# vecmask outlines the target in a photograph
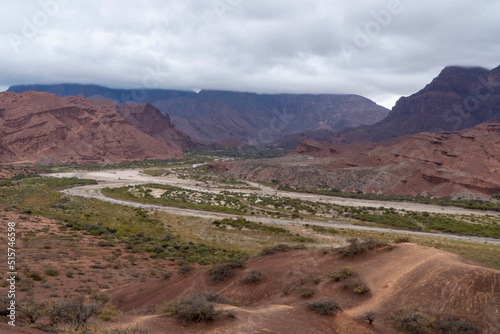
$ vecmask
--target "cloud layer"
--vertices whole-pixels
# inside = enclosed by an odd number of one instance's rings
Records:
[[[500,0],[468,0],[419,1],[413,0],[377,0],[364,3],[326,0],[251,0],[146,0],[140,1],[98,0],[27,0],[20,2],[1,2],[0,7],[0,88],[15,84],[72,82],[98,84],[118,88],[220,89],[269,93],[353,93],[369,97],[386,106],[391,106],[398,96],[411,94],[424,86],[446,65],[473,65],[491,68],[499,66]]]

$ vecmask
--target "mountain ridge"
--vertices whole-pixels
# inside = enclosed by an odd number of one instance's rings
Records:
[[[8,89],[13,92],[36,91],[45,91],[61,96],[81,95],[90,98],[104,98],[118,103],[133,102],[150,103],[165,114],[169,114],[173,123],[181,130],[197,141],[213,144],[219,142],[239,142],[247,144],[269,144],[286,135],[297,133],[307,130],[327,129],[331,131],[339,131],[352,127],[375,123],[387,115],[389,110],[364,97],[353,94],[264,94],[211,90],[202,90],[198,93],[185,91],[153,89],[149,90],[134,90],[112,89],[95,85],[61,84],[57,85],[24,85],[12,86]]]

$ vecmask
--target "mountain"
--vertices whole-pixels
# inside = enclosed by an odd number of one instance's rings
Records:
[[[314,140],[342,144],[365,141],[370,142],[377,142],[400,136],[426,132],[452,131],[470,128],[482,123],[500,121],[500,66],[490,71],[479,67],[470,67],[450,66],[443,69],[439,75],[423,89],[410,96],[400,98],[389,114],[381,121],[373,125],[363,126],[338,133],[319,131],[310,131],[285,137],[279,142],[288,145],[297,144],[304,140]]]
[[[272,182],[278,185],[306,189],[336,189],[348,192],[360,191],[366,193],[375,193],[389,195],[404,195],[463,196],[467,198],[479,198],[500,193],[500,145],[500,123],[485,123],[470,129],[452,132],[422,133],[399,139],[382,142],[378,145],[361,143],[339,146],[332,144],[305,140],[290,156],[271,160],[225,163],[217,167],[233,177],[241,177],[257,181]]]
[[[308,130],[325,130],[334,132],[358,126],[376,123],[385,117],[389,111],[370,100],[356,95],[342,95],[324,94],[320,95],[266,94],[203,90],[198,93],[193,92],[169,90],[125,90],[113,89],[92,85],[62,84],[58,85],[31,85],[13,86],[8,89],[13,92],[38,91],[48,92],[63,96],[82,95],[91,99],[104,98],[119,103],[137,101],[150,103],[162,112],[169,115],[176,126],[195,140],[209,143],[226,142],[254,144],[270,143],[284,136],[302,132]]]
[[[62,160],[93,161],[101,160],[112,162],[130,159],[134,160],[149,158],[183,158],[182,149],[190,145],[190,138],[173,127],[168,117],[149,105],[127,104],[119,106],[107,100],[89,100],[79,96],[62,98],[53,94],[36,92],[15,93],[14,92],[0,93],[0,159],[2,163],[26,161],[31,162],[46,158],[52,158]]]

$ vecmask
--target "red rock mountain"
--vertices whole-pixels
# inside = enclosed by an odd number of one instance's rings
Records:
[[[366,141],[377,142],[400,136],[426,132],[453,131],[470,128],[482,123],[500,121],[500,66],[490,71],[479,67],[467,67],[451,66],[445,68],[433,81],[420,91],[410,96],[400,98],[388,116],[378,123],[334,134],[330,131],[308,131],[283,138],[279,143],[291,145],[297,144],[304,140],[314,140],[342,144]]]
[[[102,160],[111,162],[129,159],[160,158],[183,158],[182,149],[189,145],[190,138],[174,128],[168,118],[150,105],[124,105],[119,107],[113,103],[105,100],[88,100],[80,96],[62,98],[53,94],[36,92],[14,93],[13,92],[0,93],[0,162],[4,163],[25,161],[30,162],[49,157],[61,160],[75,160],[79,161]],[[140,127],[136,126],[140,122]]]
[[[379,193],[389,195],[434,195],[440,197],[454,195],[473,197],[478,194],[489,195],[500,192],[500,123],[485,123],[471,129],[454,132],[423,133],[383,142],[378,145],[361,143],[343,146],[311,141],[305,141],[294,151],[295,155],[282,158],[269,160],[231,163],[224,166],[228,174],[235,177],[242,177],[259,181],[274,182],[280,185],[296,188],[333,188],[349,192],[354,191],[362,191],[366,193]]]
[[[302,132],[307,130],[312,131],[320,130],[332,132],[341,131],[347,128],[376,123],[385,117],[389,111],[370,100],[357,95],[346,95],[324,94],[319,95],[303,94],[260,94],[240,92],[202,90],[198,93],[193,92],[157,89],[136,91],[113,89],[92,85],[62,84],[58,85],[29,85],[13,86],[8,89],[13,92],[36,91],[50,92],[62,96],[82,95],[91,98],[104,98],[119,103],[139,100],[150,103],[164,113],[169,114],[174,124],[181,130],[197,141],[208,143],[259,144],[272,142],[284,136]]]

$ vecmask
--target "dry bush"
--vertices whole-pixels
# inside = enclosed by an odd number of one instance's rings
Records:
[[[387,246],[388,245],[386,242],[375,240],[370,238],[362,239],[354,238],[350,238],[346,241],[350,244],[343,247],[338,248],[337,251],[340,255],[344,256],[349,257],[362,254],[369,250],[371,250]]]
[[[215,320],[216,317],[222,313],[222,310],[216,309],[216,305],[214,302],[208,301],[206,297],[202,294],[197,294],[182,298],[179,302],[171,303],[164,308],[163,312],[168,315],[173,317],[181,321],[186,324],[192,322],[202,322]]]
[[[244,262],[240,260],[233,260],[220,264],[216,264],[208,271],[211,277],[213,282],[219,283],[233,277],[235,274],[235,269],[238,268],[244,267]]]
[[[287,251],[291,250],[304,249],[306,248],[305,245],[301,245],[291,246],[287,244],[281,243],[271,247],[264,248],[261,252],[262,256],[274,254],[274,253],[279,252]]]
[[[400,237],[396,239],[395,239],[394,243],[406,243],[410,242],[410,238],[408,237]]]
[[[330,299],[322,299],[309,303],[306,304],[307,309],[308,309],[317,313],[321,315],[330,315],[334,316],[338,313],[343,311],[342,310],[337,301]]]
[[[105,304],[102,310],[99,315],[99,319],[106,321],[112,321],[119,313],[119,312],[117,308],[114,304],[110,303],[106,303],[108,304]]]
[[[301,297],[305,299],[312,297],[315,293],[315,290],[312,288],[305,288],[301,289]]]
[[[46,303],[41,303],[35,302],[33,293],[28,293],[19,303],[17,306],[18,310],[23,317],[27,319],[33,324],[40,318],[44,316],[46,311],[47,305]]]
[[[101,311],[101,306],[95,302],[86,302],[83,296],[78,296],[71,299],[56,300],[50,304],[47,309],[47,314],[50,318],[51,324],[66,323],[70,323],[75,325],[78,327],[84,326],[89,319],[94,315],[99,315]]]
[[[347,267],[343,267],[338,269],[337,270],[328,276],[334,281],[338,282],[344,279],[348,278],[352,276],[356,276],[357,274],[355,270],[351,268]]]
[[[359,321],[366,321],[370,324],[368,325],[373,325],[373,322],[378,319],[380,318],[379,314],[371,310],[364,313],[360,316],[358,318]]]
[[[262,280],[262,274],[260,271],[254,270],[250,270],[245,276],[244,278],[243,276],[242,282],[246,284],[256,284]]]
[[[194,270],[194,266],[193,268],[190,264],[182,264],[178,269],[178,274],[185,276],[193,270]]]
[[[406,307],[398,310],[392,315],[392,319],[393,325],[395,329],[403,331],[407,333],[416,334],[425,334],[430,332],[432,324],[434,323],[435,319],[431,316],[415,309],[411,307]]]
[[[438,329],[441,333],[448,334],[469,334],[480,333],[480,329],[475,325],[469,322],[455,318],[453,318],[446,321],[440,321],[435,323],[434,327]]]

